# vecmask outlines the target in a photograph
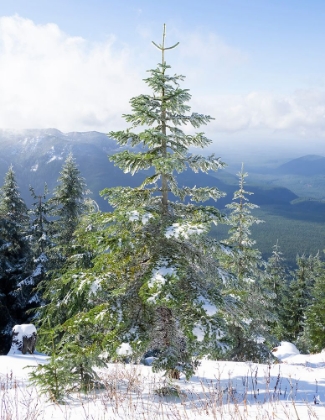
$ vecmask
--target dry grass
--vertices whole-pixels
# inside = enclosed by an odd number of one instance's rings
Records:
[[[259,366],[250,365],[246,376],[234,379],[229,371],[228,382],[221,378],[223,372],[219,371],[214,380],[180,381],[171,382],[152,374],[150,367],[144,372],[138,366],[128,365],[115,365],[108,371],[101,373],[102,386],[98,389],[93,389],[87,394],[75,394],[66,399],[63,405],[48,403],[38,392],[36,388],[17,381],[12,376],[0,377],[0,420],[36,420],[51,419],[106,420],[110,419],[151,420],[182,420],[199,419],[240,420],[253,419],[257,420],[294,419],[325,419],[325,407],[320,405],[296,400],[298,386],[297,381],[281,377],[280,368],[277,378],[271,380],[270,369],[264,373],[263,384],[258,373]]]

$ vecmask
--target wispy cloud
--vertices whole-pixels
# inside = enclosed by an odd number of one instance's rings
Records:
[[[221,132],[251,131],[264,129],[264,132],[281,134],[285,133],[295,136],[315,136],[320,137],[325,136],[325,92],[318,90],[298,90],[289,95],[274,94],[265,92],[252,92],[246,95],[207,95],[203,98],[200,98],[200,104],[204,111],[212,115],[215,119],[211,124],[210,130]],[[199,105],[197,100],[193,100],[195,105]]]

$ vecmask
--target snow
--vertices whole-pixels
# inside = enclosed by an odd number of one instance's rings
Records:
[[[138,211],[134,210],[130,212],[129,213],[129,220],[132,222],[141,220],[142,224],[144,225],[153,217],[152,214],[148,213],[143,213],[145,214],[140,215]]]
[[[18,333],[17,338],[17,339],[21,339],[21,341],[24,336],[28,337],[31,336],[35,333],[37,333],[36,330],[35,326],[32,324],[24,324],[20,325],[15,325],[13,328],[13,332]]]
[[[16,341],[23,342],[23,337],[30,337],[34,334],[37,334],[36,327],[32,324],[23,324],[19,325],[15,325],[12,329],[13,333],[18,334],[14,337]],[[21,354],[21,351],[18,350],[17,345],[18,344],[13,343],[10,350],[8,354],[10,355]]]
[[[248,420],[284,419],[293,420],[321,420],[325,418],[325,354],[301,355],[293,345],[283,342],[276,352],[283,363],[267,365],[251,363],[202,360],[195,375],[187,381],[182,377],[169,383],[162,373],[152,373],[152,366],[125,364],[109,364],[107,368],[98,369],[98,376],[108,383],[105,389],[95,391],[88,397],[78,393],[66,398],[65,404],[54,404],[39,394],[39,390],[29,383],[28,374],[33,367],[47,362],[47,357],[41,354],[0,356],[0,406],[1,418],[21,420],[37,419],[104,420],[168,419],[191,420],[197,419]],[[157,389],[171,385],[178,395],[165,396],[157,395]],[[122,343],[121,351],[124,356],[130,347],[128,343]]]
[[[173,238],[171,237],[179,238],[181,235],[184,239],[188,239],[190,235],[194,235],[194,234],[198,235],[204,232],[205,230],[203,226],[204,225],[200,225],[192,224],[186,222],[185,224],[175,223],[173,224],[166,229],[165,236],[167,238]]]
[[[215,305],[211,304],[207,299],[201,296],[198,299],[199,302],[204,310],[208,316],[212,316],[216,314],[218,311],[218,310]]]
[[[193,333],[196,337],[199,342],[201,342],[205,339],[204,338],[205,333],[203,328],[202,325],[198,324],[196,324],[193,329]]]
[[[165,277],[175,275],[177,274],[175,267],[171,266],[168,266],[168,262],[166,259],[162,259],[158,261],[158,266],[153,270],[151,279],[148,283],[149,288],[153,288],[156,284],[164,285],[168,279]]]
[[[40,263],[35,269],[32,274],[31,277],[37,277],[41,275],[42,273],[42,269],[43,267]]]
[[[154,303],[159,295],[160,288],[167,282],[169,276],[177,276],[177,269],[173,266],[169,266],[169,261],[163,258],[158,261],[156,268],[152,272],[152,276],[148,283],[148,288],[154,288],[159,291],[152,296],[146,301]],[[169,294],[169,298],[171,297]]]
[[[306,354],[301,354],[294,344],[287,342],[281,342],[280,346],[272,350],[274,356],[282,362],[286,364],[297,365],[314,368],[325,368],[325,353],[317,354],[312,354],[304,355]]]
[[[45,253],[41,253],[38,258],[35,259],[34,262],[39,263],[46,263],[48,260],[48,258]],[[44,234],[43,234],[41,239],[47,239],[45,238],[47,237],[43,238]]]
[[[96,280],[91,284],[89,292],[90,292],[90,294],[96,295],[96,294],[101,288],[101,281],[102,280],[98,279]]]
[[[295,356],[299,354],[301,354],[300,353],[296,346],[292,343],[283,341],[284,342],[281,342],[280,346],[273,349],[272,351],[275,357],[282,361],[289,357]]]
[[[130,355],[133,353],[132,349],[129,343],[122,343],[117,350],[117,354],[121,356],[125,356]]]
[[[53,162],[51,161],[60,160],[64,159],[60,156],[53,155],[50,159],[46,162],[47,164]]]

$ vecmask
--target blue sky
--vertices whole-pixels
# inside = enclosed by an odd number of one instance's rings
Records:
[[[292,144],[298,142],[322,143],[325,135],[325,1],[315,0],[206,0],[194,2],[180,0],[157,2],[150,1],[58,0],[36,0],[0,1],[0,121],[0,128],[33,128],[55,127],[63,131],[77,131],[96,130],[105,132],[125,126],[120,114],[129,111],[128,99],[146,90],[142,80],[146,75],[146,69],[154,67],[159,60],[159,53],[151,44],[151,40],[160,41],[163,23],[167,23],[167,43],[180,42],[180,46],[168,54],[167,59],[173,71],[187,75],[184,86],[190,89],[193,96],[191,103],[193,110],[210,114],[216,119],[205,131],[213,139],[229,138],[235,143],[260,141]]]

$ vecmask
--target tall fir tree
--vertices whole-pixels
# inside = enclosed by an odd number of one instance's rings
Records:
[[[247,196],[254,194],[245,190],[246,178],[248,175],[244,170],[243,164],[241,170],[238,174],[239,180],[239,188],[234,194],[232,203],[225,205],[230,212],[228,219],[228,223],[231,227],[229,231],[229,236],[225,243],[234,250],[232,254],[227,260],[227,265],[236,275],[241,280],[247,280],[248,277],[256,275],[257,268],[261,260],[261,255],[258,249],[254,248],[256,241],[251,238],[251,225],[262,223],[262,221],[251,214],[251,211],[259,207],[250,202]]]
[[[52,227],[53,223],[50,219],[51,207],[47,198],[49,191],[45,184],[43,194],[37,195],[33,187],[30,187],[30,191],[33,199],[32,207],[29,211],[30,221],[29,242],[31,247],[32,257],[32,271],[30,275],[20,283],[20,287],[29,291],[28,309],[37,308],[42,302],[42,292],[39,288],[40,283],[45,280],[46,274],[49,264],[49,253],[53,245],[51,237],[52,235]]]
[[[33,187],[31,185],[29,189],[33,200],[32,207],[29,212],[30,218],[30,226],[31,230],[34,253],[36,256],[40,255],[50,248],[52,243],[51,237],[53,228],[53,221],[51,218],[52,208],[47,197],[49,195],[49,191],[46,183],[42,194],[37,195]]]
[[[165,61],[165,29],[162,44],[156,46],[162,51],[162,60],[145,81],[153,93],[130,99],[132,113],[124,116],[130,126],[128,130],[109,133],[122,146],[143,146],[143,151],[138,153],[127,150],[113,156],[112,160],[125,172],[151,171],[138,188],[120,187],[107,189],[102,192],[114,209],[113,213],[93,216],[98,220],[87,223],[77,237],[84,250],[77,255],[92,255],[90,267],[70,258],[71,265],[58,283],[53,280],[47,289],[51,300],[42,313],[43,329],[49,320],[57,320],[58,342],[62,353],[73,342],[82,338],[83,342],[73,349],[87,347],[89,361],[104,344],[110,358],[123,357],[126,347],[130,357],[136,360],[147,351],[155,351],[157,356],[153,366],[154,370],[165,370],[169,376],[176,377],[182,372],[188,377],[193,373],[195,366],[194,358],[206,355],[214,356],[223,350],[222,340],[227,329],[226,320],[236,313],[237,300],[231,294],[233,278],[220,264],[219,259],[225,248],[207,235],[212,223],[218,224],[224,219],[215,207],[193,204],[211,199],[216,200],[223,195],[216,187],[195,188],[181,187],[177,184],[176,173],[188,170],[208,172],[225,166],[216,156],[205,157],[188,153],[189,146],[204,147],[211,143],[202,133],[186,134],[179,127],[184,124],[191,124],[195,129],[210,121],[212,117],[196,113],[188,114],[190,93],[178,86],[185,76],[166,74],[169,67]],[[77,326],[88,327],[88,333],[79,334]],[[62,294],[62,284],[66,285],[67,294]],[[137,128],[141,126],[146,126],[142,132]],[[94,335],[98,343],[94,347]],[[186,204],[186,197],[191,200]]]
[[[304,334],[309,344],[310,351],[315,352],[321,352],[325,347],[325,333],[324,335],[325,327],[325,269],[323,261],[320,261],[316,268],[317,272],[316,273],[314,285],[311,289],[311,301],[305,312],[305,327]]]
[[[223,260],[224,267],[234,273],[238,280],[237,288],[235,292],[238,296],[242,313],[241,317],[230,323],[230,346],[228,357],[233,360],[250,360],[259,361],[268,359],[270,355],[264,343],[270,337],[268,332],[267,321],[272,317],[267,300],[267,292],[263,286],[262,275],[262,263],[261,255],[258,249],[254,247],[255,243],[251,236],[251,226],[263,222],[250,213],[259,206],[249,202],[248,196],[253,194],[245,189],[245,188],[247,174],[243,166],[238,174],[239,180],[239,189],[234,192],[233,201],[226,206],[230,211],[228,218],[228,223],[231,227],[229,231],[229,238],[224,242],[232,250],[226,254]]]
[[[157,68],[149,71],[150,75],[145,81],[153,93],[130,99],[132,113],[123,116],[130,126],[127,130],[109,133],[111,137],[117,140],[120,145],[143,146],[145,151],[138,153],[126,150],[110,158],[124,171],[133,174],[138,171],[154,170],[138,188],[108,188],[102,192],[113,208],[111,237],[115,239],[115,234],[120,241],[111,249],[123,261],[132,254],[132,264],[127,263],[123,268],[125,289],[123,301],[131,303],[123,306],[124,332],[122,336],[131,337],[130,330],[142,332],[129,340],[135,347],[138,340],[146,344],[146,350],[159,350],[153,367],[157,370],[164,370],[172,375],[182,371],[188,376],[193,373],[192,356],[215,353],[218,348],[218,339],[225,328],[223,315],[226,307],[222,293],[223,283],[231,279],[225,273],[221,273],[217,255],[221,252],[221,246],[207,236],[211,224],[221,222],[221,215],[215,207],[192,204],[194,202],[203,202],[211,198],[216,200],[223,195],[217,188],[199,188],[179,187],[175,174],[188,170],[208,172],[220,169],[225,165],[213,155],[207,158],[187,153],[190,146],[205,147],[211,142],[201,132],[191,135],[183,132],[179,126],[190,124],[195,129],[211,121],[211,116],[196,113],[186,114],[191,110],[187,103],[191,97],[187,89],[181,89],[180,84],[185,76],[166,74],[169,67],[165,61],[165,51],[176,46],[165,48],[165,27],[162,45],[153,44],[162,52],[162,59]],[[136,130],[141,126],[147,127],[142,131]],[[191,204],[183,202],[187,196]]]
[[[268,302],[275,316],[275,319],[269,323],[271,332],[278,341],[285,339],[286,333],[283,323],[285,315],[285,302],[288,289],[288,276],[284,262],[283,254],[280,250],[280,247],[277,241],[273,248],[271,257],[267,261],[265,270],[265,274],[263,277],[263,282],[268,293]]]
[[[284,300],[284,304],[285,312],[283,316],[283,323],[286,333],[286,340],[293,342],[301,349],[299,350],[308,351],[308,343],[306,343],[306,337],[304,333],[305,327],[306,312],[312,301],[312,291],[314,287],[315,281],[319,274],[321,262],[318,254],[318,255],[306,257],[305,255],[297,256],[297,268],[291,274],[292,276],[287,293]]]
[[[4,353],[9,350],[11,334],[11,330],[14,325],[25,322],[27,318],[26,310],[29,297],[28,292],[21,284],[30,273],[31,269],[31,251],[27,237],[29,219],[27,213],[27,207],[20,195],[13,168],[11,165],[6,175],[0,193],[1,244],[0,249],[0,307],[1,311],[0,324],[0,353]]]
[[[58,251],[59,249],[63,260],[65,255],[69,255],[72,251],[71,246],[73,238],[73,234],[77,227],[83,213],[84,214],[87,208],[85,197],[87,192],[84,178],[81,177],[80,172],[72,155],[73,154],[69,154],[63,165],[58,180],[58,184],[54,190],[53,196],[50,200],[50,204],[53,209],[51,215],[55,217],[53,224],[53,228]]]

